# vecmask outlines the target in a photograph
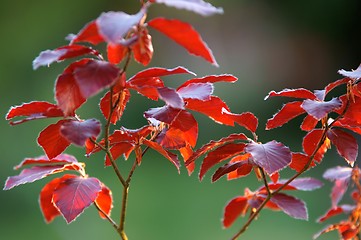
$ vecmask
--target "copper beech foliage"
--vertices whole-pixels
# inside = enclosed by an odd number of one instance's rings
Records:
[[[211,51],[200,35],[190,24],[177,19],[155,18],[147,20],[147,13],[152,5],[163,4],[167,6],[192,11],[203,16],[223,13],[223,10],[201,0],[150,0],[141,2],[140,12],[132,15],[122,12],[106,12],[84,26],[77,34],[68,35],[69,44],[55,49],[43,51],[33,62],[33,69],[75,58],[56,79],[54,93],[56,102],[36,101],[11,107],[6,117],[12,126],[37,119],[54,118],[54,123],[47,126],[40,132],[37,141],[44,151],[44,156],[25,158],[15,169],[23,169],[20,174],[7,178],[4,189],[8,190],[19,185],[33,182],[54,174],[65,173],[46,184],[40,192],[40,208],[47,223],[61,214],[68,223],[73,222],[89,205],[95,205],[101,217],[108,220],[123,239],[128,239],[124,229],[128,191],[132,175],[148,149],[153,149],[163,156],[180,171],[179,155],[183,158],[189,175],[195,170],[195,161],[203,156],[199,174],[200,181],[216,165],[223,163],[213,174],[212,181],[225,177],[229,180],[241,178],[253,172],[264,183],[256,190],[245,189],[243,195],[236,196],[225,205],[222,225],[227,229],[241,216],[250,215],[242,227],[232,238],[237,239],[258,215],[263,208],[280,211],[294,218],[308,220],[308,214],[305,202],[287,193],[293,191],[309,191],[322,187],[322,182],[314,178],[299,176],[306,171],[320,164],[329,148],[333,146],[349,166],[337,166],[327,170],[323,177],[335,183],[331,195],[331,207],[318,221],[323,222],[336,215],[346,214],[345,220],[329,225],[313,237],[337,229],[341,239],[360,239],[361,197],[360,170],[355,164],[358,152],[358,145],[354,134],[361,134],[361,66],[354,71],[338,71],[344,77],[327,85],[324,89],[312,91],[303,88],[272,91],[264,98],[285,97],[295,99],[284,104],[278,112],[267,121],[266,129],[270,130],[281,126],[300,115],[305,116],[300,128],[306,132],[302,142],[303,152],[294,152],[285,145],[275,140],[264,143],[259,141],[257,136],[258,120],[252,112],[233,113],[222,99],[213,94],[215,82],[234,82],[238,79],[230,74],[196,77],[192,71],[180,66],[170,69],[159,67],[147,68],[127,78],[127,67],[132,59],[146,67],[153,58],[152,30],[159,31],[182,47],[191,54],[200,57],[214,65],[218,65]],[[84,163],[64,152],[71,144],[85,148],[87,158],[98,152],[104,152],[104,164],[113,168],[123,187],[122,213],[118,224],[110,217],[113,203],[111,190],[100,180],[87,174]],[[247,133],[235,133],[218,140],[213,140],[195,150],[198,136],[198,123],[191,111],[203,113],[217,123],[232,126],[236,124],[245,128]],[[128,103],[135,92],[152,101],[162,102],[160,107],[145,110],[143,116],[149,123],[136,129],[128,129],[120,123]],[[104,119],[81,119],[77,114],[78,109],[90,98],[103,92],[104,96],[100,98],[99,106]],[[128,159],[133,151],[135,156],[133,167],[128,174],[121,173],[117,165],[117,159],[121,157]],[[187,74],[189,79],[176,88],[167,87],[162,78],[166,76],[176,77],[177,74]],[[282,179],[279,172],[286,168],[294,169],[295,175],[288,179]],[[349,187],[353,202],[349,204],[339,204]],[[99,44],[106,44],[106,56],[95,49]],[[335,88],[344,88],[344,95],[333,95]]]

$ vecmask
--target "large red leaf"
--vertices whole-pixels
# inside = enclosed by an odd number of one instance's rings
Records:
[[[245,112],[240,114],[236,114],[228,112],[229,111],[224,110],[224,114],[225,112],[228,116],[230,118],[239,125],[245,128],[254,133],[256,132],[258,124],[258,119],[253,113],[249,112]]]
[[[108,119],[110,117],[110,121],[112,124],[116,124],[120,119],[122,116],[128,102],[129,102],[131,95],[130,96],[130,91],[128,89],[124,89],[119,92],[113,93],[112,97],[112,101],[113,105],[117,103],[116,107],[113,110],[111,117],[110,116],[109,117],[110,111],[110,92],[107,92],[100,102],[100,108],[105,118]]]
[[[218,123],[227,125],[232,126],[234,126],[234,121],[231,116],[230,118],[229,116],[230,110],[228,107],[225,102],[223,102],[220,98],[213,96],[211,96],[209,100],[201,101],[203,100],[193,99],[187,99],[186,102],[186,108],[202,113],[209,117],[213,120]]]
[[[351,79],[357,80],[361,78],[361,65],[359,65],[359,66],[356,70],[348,71],[347,71],[343,69],[339,70],[338,73],[346,77],[353,78]]]
[[[64,122],[60,128],[60,132],[62,136],[68,140],[70,142],[75,144],[79,146],[84,146],[87,139],[90,138],[98,138],[96,137],[100,134],[101,128],[101,124],[98,120],[94,119],[90,119],[83,121],[79,121],[73,120]]]
[[[89,47],[78,45],[69,45],[61,47],[60,47],[54,50],[48,50],[41,52],[39,56],[33,61],[33,69],[35,70],[41,66],[48,66],[54,62],[59,62],[66,59],[80,56],[88,54],[98,54],[98,52]]]
[[[70,164],[61,165],[47,166],[36,166],[22,170],[20,174],[16,176],[12,176],[7,178],[4,188],[4,190],[8,190],[19,185],[33,182],[41,179],[44,178],[49,175],[65,171],[66,170],[72,170],[79,171],[81,170],[81,166],[77,163],[74,163]]]
[[[134,58],[136,61],[144,65],[145,66],[149,64],[152,58],[153,54],[153,50],[152,39],[148,32],[146,28],[145,28],[139,32],[138,33],[138,41],[130,47],[133,50]]]
[[[164,34],[177,43],[183,47],[190,53],[203,58],[207,61],[211,63],[216,66],[218,65],[211,51],[208,47],[206,43],[201,38],[197,31],[195,31],[191,25],[187,23],[177,20],[173,20],[162,18],[154,18],[148,22],[148,26],[149,26],[159,31]]]
[[[189,98],[203,100],[209,100],[211,95],[212,95],[214,88],[212,84],[208,83],[193,83],[181,88],[178,88],[177,92],[181,97],[186,99]]]
[[[206,172],[212,167],[220,162],[232,157],[243,152],[244,150],[245,144],[243,143],[230,143],[219,147],[213,151],[209,152],[202,162],[201,168],[199,173],[199,177],[201,181],[202,180]]]
[[[155,142],[150,141],[146,139],[143,139],[143,143],[147,146],[155,150],[165,157],[177,168],[178,172],[180,171],[180,163],[179,163],[177,155],[170,152],[164,149],[162,146]]]
[[[202,155],[211,150],[215,148],[223,145],[229,143],[233,142],[237,140],[246,140],[248,139],[246,135],[242,133],[238,134],[232,134],[219,140],[215,141],[213,140],[208,143],[204,145],[196,151],[195,151],[191,157],[190,156],[186,162],[186,165],[189,165]]]
[[[350,80],[350,79],[346,77],[347,78],[343,78],[333,82],[329,84],[325,87],[325,94],[329,93],[331,91],[335,88],[341,85],[348,83]]]
[[[14,167],[14,169],[19,169],[24,166],[31,165],[44,165],[59,164],[74,163],[78,162],[76,158],[74,156],[66,154],[61,154],[54,158],[50,159],[46,156],[42,156],[35,158],[27,158],[23,160],[20,164]]]
[[[254,163],[262,168],[270,175],[281,170],[290,164],[292,159],[292,154],[288,147],[285,146],[281,143],[277,142],[273,140],[264,144],[252,142],[246,145],[245,151],[251,154],[253,158]]]
[[[297,88],[299,89],[285,89],[279,92],[271,91],[265,98],[265,100],[269,98],[270,97],[280,96],[285,97],[299,98],[304,99],[309,99],[313,100],[317,99],[317,96],[309,90],[301,88]]]
[[[322,129],[315,129],[311,131],[304,137],[302,145],[305,153],[309,156],[310,156],[315,153],[314,159],[319,162],[323,159],[324,155],[327,151],[330,146],[330,140],[326,138],[315,154],[316,149],[320,143],[322,139],[323,134],[324,130]]]
[[[53,194],[55,190],[61,182],[65,181],[66,179],[78,177],[76,175],[72,175],[66,174],[68,175],[65,175],[60,178],[56,178],[51,181],[44,186],[41,191],[39,197],[39,202],[40,208],[47,223],[49,223],[56,217],[62,214],[60,212],[55,206],[52,200],[53,198]]]
[[[71,36],[71,44],[78,42],[88,42],[94,45],[96,45],[104,41],[104,38],[99,34],[99,30],[95,20],[89,23],[82,29],[80,31],[77,35],[73,36]]]
[[[74,220],[89,206],[95,201],[99,193],[102,189],[101,183],[98,179],[94,178],[88,178],[79,177],[75,178],[70,178],[65,180],[61,182],[55,190],[53,196],[53,202],[58,209],[64,217],[68,224]]]
[[[307,220],[308,219],[308,215],[306,206],[304,202],[303,201],[292,196],[287,195],[282,193],[278,193],[272,197],[270,201],[275,204],[284,212],[288,215],[294,218],[299,219]]]
[[[213,6],[209,3],[205,2],[202,0],[194,0],[190,1],[184,0],[151,0],[151,2],[160,3],[162,3],[168,6],[173,7],[180,9],[184,9],[190,11],[192,11],[203,16],[209,16],[215,14],[220,14],[224,13],[222,8],[217,8]]]
[[[303,131],[309,131],[313,130],[316,126],[318,122],[319,121],[310,115],[307,115],[304,119],[300,127]]]
[[[60,134],[60,130],[61,126],[68,120],[61,120],[56,123],[50,125],[43,130],[42,131],[39,135],[37,140],[39,145],[43,148],[48,158],[51,159],[56,157],[64,151],[70,144],[70,142]]]
[[[311,100],[308,99],[303,101],[303,102],[301,106],[308,114],[312,116],[318,120],[320,120],[325,117],[329,113],[341,107],[342,105],[341,101],[337,98],[334,98],[329,101],[325,101]]]
[[[175,89],[170,88],[166,87],[161,87],[163,88],[158,88],[157,90],[159,94],[160,99],[161,99],[169,106],[178,109],[183,109],[184,107],[184,102],[180,95],[180,94],[177,93]]]
[[[296,117],[305,112],[305,111],[301,106],[302,102],[298,101],[294,102],[291,102],[287,103],[282,107],[280,111],[275,114],[271,119],[268,119],[266,126],[266,130],[268,130],[279,127],[290,121],[292,119]]]
[[[233,198],[230,202],[228,202],[224,210],[223,219],[222,218],[223,226],[226,228],[230,227],[234,222],[240,215],[245,215],[246,212],[248,208],[248,201],[246,197],[235,197],[237,198]]]
[[[56,105],[48,102],[42,101],[33,101],[31,102],[22,104],[22,105],[11,107],[9,111],[6,116],[6,120],[9,120],[16,117],[27,117],[23,119],[18,121],[11,121],[10,124],[13,125],[22,123],[30,120],[46,118],[53,117],[60,117],[64,116],[64,115],[61,109]]]
[[[95,201],[95,202],[100,209],[109,216],[113,207],[112,193],[110,189],[103,184],[102,183],[102,188],[97,197]],[[99,214],[103,219],[107,219],[106,218],[103,213],[99,211]]]
[[[103,39],[109,43],[116,44],[121,42],[129,31],[130,30],[141,21],[145,13],[146,9],[142,8],[138,13],[134,15],[130,15],[123,12],[110,12],[102,13],[96,20],[96,24],[98,27],[99,33]]]
[[[355,161],[356,161],[358,153],[358,144],[356,138],[352,135],[342,130],[332,128],[327,132],[327,136],[331,141],[332,144],[336,146],[337,151],[339,155],[345,159],[351,166],[353,166]]]
[[[78,86],[83,97],[87,98],[96,94],[100,91],[109,86],[113,84],[118,78],[120,71],[116,66],[108,62],[95,60],[90,60],[85,63],[76,67],[74,70],[74,78]]]
[[[211,75],[199,78],[195,78],[188,80],[178,87],[178,90],[187,86],[191,84],[200,83],[209,83],[224,82],[228,82],[233,83],[237,81],[238,79],[238,78],[230,74],[223,74],[219,75]]]

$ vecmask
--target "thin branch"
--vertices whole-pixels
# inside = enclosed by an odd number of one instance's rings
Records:
[[[266,189],[269,196],[273,195],[272,194],[271,190],[270,190],[266,176],[263,169],[261,168],[259,168],[262,176],[263,182],[264,180],[264,185]]]
[[[97,210],[101,212],[112,225],[118,232],[118,226],[112,218],[106,213],[102,210],[96,202],[97,201],[94,201],[94,205],[97,209]]]

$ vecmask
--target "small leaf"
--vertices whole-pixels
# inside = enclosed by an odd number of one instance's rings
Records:
[[[301,103],[303,102],[297,101],[295,102],[291,102],[287,103],[282,107],[280,111],[275,114],[271,119],[268,119],[266,126],[266,130],[268,130],[279,127],[290,121],[292,119],[296,117],[305,112],[305,110],[301,108]]]
[[[327,151],[330,146],[330,140],[326,138],[321,144],[316,153],[316,155],[315,152],[322,139],[324,130],[322,129],[315,129],[311,131],[304,137],[302,145],[305,153],[309,156],[311,156],[315,154],[314,158],[315,160],[319,162],[323,159],[324,155]]]
[[[43,148],[48,158],[51,159],[56,157],[64,151],[70,144],[70,142],[60,134],[60,130],[61,126],[68,120],[61,120],[56,123],[57,124],[52,124],[45,128],[39,135],[37,140],[39,145]]]
[[[121,118],[128,102],[129,102],[131,95],[130,96],[130,91],[127,89],[123,89],[123,90],[119,92],[113,93],[112,102],[112,103],[116,103],[118,101],[117,107],[113,110],[112,115],[110,118],[110,122],[115,125]],[[100,108],[102,112],[102,113],[106,119],[109,119],[110,109],[110,92],[107,92],[100,102]]]
[[[297,178],[290,183],[289,186],[293,187],[297,190],[306,191],[311,191],[322,187],[323,185],[323,183],[319,180],[314,178],[308,177],[304,177],[306,178]],[[280,180],[278,183],[282,184],[286,182],[288,180]]]
[[[141,9],[137,14],[133,15],[129,15],[123,12],[111,12],[103,13],[95,20],[99,30],[99,33],[105,41],[109,43],[116,44],[121,42],[132,27],[136,25],[140,22],[144,15],[146,9]]]
[[[336,216],[343,213],[349,214],[355,207],[354,205],[340,205],[342,206],[337,206],[330,209],[322,216],[317,220],[317,222],[321,222],[325,221],[330,218],[334,216]]]
[[[237,198],[233,198],[230,202],[228,202],[224,210],[223,218],[222,223],[223,221],[223,226],[226,228],[230,227],[240,215],[245,215],[246,212],[248,208],[248,201],[246,197],[235,197]]]
[[[55,190],[53,196],[53,202],[59,210],[66,220],[68,224],[77,218],[81,213],[95,201],[99,193],[102,189],[101,183],[98,179],[94,178],[88,178],[78,177],[76,178],[70,178],[65,180],[61,182]]]
[[[176,20],[171,20],[163,18],[154,18],[148,22],[148,26],[149,26],[159,31],[164,34],[177,43],[183,47],[190,53],[194,55],[199,56],[216,66],[218,65],[211,51],[206,44],[202,39],[198,33],[198,32],[194,30],[192,26],[187,23]],[[183,36],[187,36],[186,38]]]
[[[298,172],[299,172],[303,171],[306,165],[310,160],[310,156],[307,155],[302,153],[292,153],[292,160],[290,165],[289,166],[290,168],[295,170]],[[314,167],[315,165],[314,161],[311,161],[311,163],[309,167]]]
[[[61,215],[60,211],[55,207],[53,201],[52,203],[53,194],[55,190],[61,182],[65,181],[66,179],[78,177],[76,175],[72,175],[66,174],[68,175],[65,175],[60,178],[56,178],[51,181],[44,186],[40,193],[39,200],[40,208],[47,223],[48,223],[52,222],[54,218],[60,215]]]
[[[212,167],[220,162],[232,157],[243,152],[245,147],[245,143],[237,143],[239,144],[233,143],[229,143],[219,147],[213,151],[209,152],[207,156],[203,160],[199,174],[199,179],[202,180],[206,172]]]
[[[339,155],[345,159],[351,166],[353,166],[355,161],[356,161],[358,153],[358,144],[356,138],[352,135],[342,130],[338,129],[332,129],[327,132],[327,137],[330,139],[332,144],[336,146],[337,151]]]
[[[153,118],[157,120],[165,123],[170,124],[175,120],[178,115],[182,110],[180,109],[173,108],[169,106],[162,106],[164,107],[154,108],[150,109],[145,112],[144,113],[144,117],[147,118]]]
[[[98,138],[96,137],[100,134],[101,128],[101,124],[98,120],[94,119],[87,119],[89,120],[81,121],[74,121],[76,120],[68,121],[64,122],[60,128],[60,132],[62,136],[66,138],[69,142],[73,143],[79,146],[84,146],[87,139],[90,138]]]
[[[128,47],[126,47],[120,44],[113,44],[109,43],[107,46],[107,56],[110,63],[115,64],[119,64],[124,58],[128,52]]]
[[[292,196],[287,195],[282,193],[278,193],[272,197],[270,201],[277,205],[284,212],[288,215],[292,217],[297,219],[308,220],[308,215],[306,206],[304,202]]]
[[[130,82],[134,81],[136,79],[144,79],[158,77],[167,76],[177,74],[185,74],[185,73],[189,74],[196,75],[196,74],[183,67],[178,67],[171,69],[162,68],[156,67],[152,67],[154,68],[149,68],[139,72],[128,80]]]
[[[31,102],[22,104],[22,105],[11,107],[9,111],[6,116],[6,120],[9,120],[16,117],[27,117],[23,119],[18,121],[11,121],[10,124],[13,125],[23,123],[27,121],[38,119],[53,117],[60,117],[64,116],[64,115],[61,109],[56,105],[48,102],[42,101],[33,101]]]
[[[230,118],[239,125],[254,133],[256,132],[258,124],[258,119],[253,113],[249,112],[245,112],[240,114],[236,114],[228,112],[225,110],[224,109],[224,114],[225,112],[228,116]]]
[[[351,173],[352,175],[353,168],[349,167],[345,167],[338,166],[331,168],[327,169],[323,175],[323,179],[324,178],[331,181],[342,179],[351,178]]]
[[[104,41],[104,38],[99,34],[99,30],[95,20],[89,23],[82,29],[80,31],[77,35],[73,36],[72,35],[71,44],[73,44],[77,42],[88,42],[94,45],[96,45]]]
[[[266,100],[270,97],[280,96],[284,97],[288,97],[305,99],[309,99],[313,100],[317,99],[317,96],[309,90],[301,88],[297,88],[299,89],[285,89],[279,92],[272,91],[266,96],[264,100]]]
[[[186,146],[184,147],[179,149],[179,151],[183,158],[185,163],[186,163],[188,159],[192,156],[193,152],[191,148],[192,147]],[[186,165],[186,169],[187,169],[189,177],[194,171],[195,169],[195,164],[194,162],[188,165]]]
[[[212,84],[208,83],[193,83],[181,88],[178,88],[177,92],[181,97],[186,99],[189,98],[203,100],[209,100],[211,95],[212,95],[214,88]]]
[[[66,154],[61,154],[54,158],[50,159],[46,156],[42,156],[35,158],[27,158],[23,160],[20,164],[14,167],[15,170],[20,169],[21,167],[34,164],[39,165],[46,165],[57,164],[74,163],[78,162],[76,158],[74,156]]]
[[[139,37],[137,42],[130,47],[133,51],[134,55],[134,59],[138,62],[146,66],[149,64],[152,58],[153,54],[153,50],[152,39],[150,35],[148,33],[147,29],[144,29],[138,33]]]
[[[159,97],[169,106],[173,108],[179,109],[183,109],[184,108],[184,104],[183,100],[179,94],[175,91],[175,89],[164,87],[160,88],[157,89],[157,90],[159,94]]]
[[[309,99],[303,101],[302,105],[301,106],[308,114],[312,116],[318,120],[320,120],[325,117],[329,113],[341,107],[342,105],[341,101],[337,98],[333,98],[332,100],[328,101],[309,100]]]
[[[133,151],[135,147],[132,143],[124,140],[124,142],[120,142],[116,144],[115,144],[111,147],[110,151],[114,160],[115,160],[121,156],[124,155],[129,155],[131,151]],[[108,156],[109,155],[106,155],[105,166],[111,166],[111,161]]]
[[[248,163],[248,161],[239,161],[241,162],[228,163],[221,167],[216,170],[212,177],[212,182],[214,182],[216,181],[224,175],[229,173],[233,171],[236,171],[237,173],[237,177],[241,177],[246,176],[250,173],[253,167],[253,165]]]
[[[101,184],[102,187],[95,201],[95,202],[100,209],[109,216],[113,207],[113,203],[112,194],[111,190],[103,184]],[[106,219],[106,217],[103,213],[99,211],[99,214],[101,218]]]
[[[343,69],[339,70],[338,73],[346,77],[353,78],[351,79],[357,80],[361,78],[361,64],[356,70],[348,71],[347,71]]]
[[[220,75],[211,75],[199,78],[195,78],[188,80],[178,87],[178,90],[187,86],[191,84],[200,83],[213,83],[211,84],[218,82],[228,82],[233,83],[237,81],[238,79],[238,78],[230,74],[222,74]]]
[[[325,87],[325,93],[327,94],[335,88],[341,85],[346,84],[350,81],[350,79],[346,77],[347,78],[343,78],[333,82],[329,84]]]
[[[307,115],[304,119],[302,123],[300,128],[304,131],[309,131],[313,130],[316,126],[318,122],[319,121],[310,115]]]
[[[251,154],[255,163],[256,164],[261,167],[270,175],[274,173],[279,171],[287,166],[291,163],[292,157],[291,152],[288,147],[285,146],[281,143],[277,142],[273,140],[273,141],[264,144],[252,142],[247,144],[245,151]]]
[[[192,11],[203,16],[209,16],[215,14],[223,14],[223,9],[221,8],[217,8],[213,6],[209,3],[205,2],[202,0],[194,0],[190,1],[184,0],[152,0],[152,2],[158,3],[162,3],[170,7],[174,7],[180,9],[184,9],[190,11]]]

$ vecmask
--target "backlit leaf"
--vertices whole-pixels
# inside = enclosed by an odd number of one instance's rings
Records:
[[[121,156],[124,155],[129,155],[131,151],[133,151],[135,146],[130,142],[124,141],[125,142],[120,142],[116,144],[115,144],[111,147],[110,151],[114,160],[115,160]],[[107,154],[105,162],[105,166],[111,166],[111,162]]]
[[[330,139],[332,144],[336,146],[337,151],[339,155],[345,159],[351,166],[353,166],[355,161],[356,161],[358,154],[358,144],[356,138],[352,135],[342,130],[333,128],[327,132],[327,137]]]
[[[230,143],[219,147],[213,151],[209,152],[202,162],[201,168],[199,174],[199,179],[202,180],[205,174],[210,168],[219,163],[225,160],[243,152],[244,150],[245,144],[243,143]]]
[[[324,155],[327,151],[330,146],[330,142],[327,138],[323,140],[323,144],[322,142],[322,138],[324,133],[324,130],[320,129],[315,129],[311,131],[304,137],[302,145],[305,153],[309,156],[311,156],[315,153],[314,159],[318,162],[319,162],[323,159]],[[314,152],[318,149],[316,148],[319,147],[317,152]]]
[[[134,44],[131,47],[133,51],[134,57],[135,60],[145,66],[149,64],[152,58],[153,54],[153,50],[152,39],[150,35],[148,33],[147,29],[144,29],[138,33],[139,35],[138,41]]]
[[[295,170],[298,172],[303,171],[305,167],[308,162],[310,161],[310,157],[308,155],[301,153],[292,153],[292,160],[290,165],[289,166],[290,168]],[[314,161],[311,161],[309,168],[312,167],[316,166],[315,165]]]
[[[89,23],[82,29],[80,31],[77,35],[73,36],[72,35],[71,44],[73,44],[77,42],[88,42],[94,45],[96,45],[104,41],[104,38],[99,34],[99,30],[95,20]]]
[[[340,214],[345,213],[347,214],[351,212],[355,207],[356,206],[350,205],[340,205],[342,206],[337,206],[328,210],[325,214],[318,219],[317,222],[322,222],[334,216],[336,216]]]
[[[175,89],[164,87],[160,88],[157,89],[157,90],[159,94],[159,97],[169,106],[173,108],[179,109],[183,109],[184,108],[184,104],[183,100],[179,94],[175,91]]]
[[[309,131],[313,130],[316,126],[318,122],[319,121],[310,115],[307,115],[304,119],[300,127],[303,131]]]
[[[162,3],[170,7],[174,7],[180,9],[184,9],[190,11],[192,11],[203,16],[209,16],[215,14],[220,14],[224,13],[222,8],[217,8],[213,6],[209,3],[205,2],[202,0],[152,0],[152,2],[158,3]]]
[[[197,31],[195,31],[191,25],[187,23],[177,20],[173,20],[162,18],[154,18],[148,22],[148,26],[149,26],[159,31],[186,49],[190,53],[194,55],[199,56],[216,66],[218,65],[211,51],[208,47],[206,43],[201,38]]]
[[[66,120],[61,120],[56,123],[50,125],[43,130],[42,131],[39,135],[37,140],[39,145],[43,148],[48,158],[51,159],[56,157],[64,151],[70,144],[70,142],[60,134],[60,129],[64,122],[68,121]]]
[[[313,100],[317,99],[317,96],[309,90],[301,88],[297,88],[299,89],[285,89],[279,92],[271,91],[265,98],[265,100],[269,98],[270,97],[280,96],[285,97],[299,98],[304,99],[309,99]]]
[[[294,218],[299,219],[308,220],[308,215],[306,206],[304,202],[303,201],[292,196],[287,195],[282,193],[278,193],[272,197],[270,201],[274,203],[284,212],[288,215]]]
[[[131,82],[136,79],[145,79],[149,78],[166,76],[170,75],[179,74],[185,74],[185,73],[189,74],[196,75],[196,74],[183,67],[178,67],[171,69],[162,68],[158,67],[152,67],[154,68],[149,68],[139,72],[129,79],[128,81]]]
[[[116,124],[118,120],[119,121],[122,116],[127,104],[129,101],[131,96],[129,90],[127,89],[123,89],[123,90],[119,92],[113,93],[112,101],[113,105],[117,102],[118,102],[117,107],[113,109],[112,116],[110,117],[110,121],[112,124]],[[110,92],[107,92],[100,102],[100,108],[105,118],[107,119],[109,118],[110,110]]]
[[[253,156],[253,160],[255,164],[261,167],[270,175],[284,168],[290,164],[292,159],[291,150],[290,152],[289,148],[280,143],[273,140],[264,144],[252,142],[247,144],[245,151],[249,153]]]
[[[291,102],[287,103],[282,107],[280,111],[275,114],[271,119],[268,119],[266,126],[266,130],[269,130],[274,128],[279,127],[290,121],[292,119],[296,117],[305,112],[305,111],[301,106],[302,102],[298,101],[294,102]]]
[[[101,183],[98,179],[94,178],[88,178],[78,177],[76,178],[70,178],[65,180],[61,182],[55,190],[53,196],[53,202],[59,210],[66,220],[68,224],[77,218],[81,213],[95,201],[99,193],[102,189]]]
[[[229,173],[233,171],[237,171],[237,173],[238,177],[247,176],[251,171],[253,167],[253,165],[249,163],[247,162],[249,161],[239,161],[241,162],[228,163],[225,165],[217,169],[215,173],[213,174],[212,178],[212,182],[214,182],[224,175]]]
[[[19,169],[24,166],[31,165],[44,165],[59,164],[64,163],[62,164],[69,163],[73,163],[77,162],[77,160],[74,156],[66,154],[60,154],[55,158],[49,159],[46,155],[35,158],[26,158],[18,165],[13,168],[15,169]]]
[[[193,83],[181,88],[178,88],[177,93],[183,98],[189,98],[203,100],[209,100],[209,99],[213,92],[214,88],[212,84],[208,83]]]
[[[188,80],[178,87],[178,90],[187,86],[191,84],[200,83],[209,83],[224,82],[228,82],[233,83],[237,81],[238,79],[238,78],[230,74],[222,74],[220,75],[211,75],[199,78],[195,78],[191,79]]]
[[[61,109],[56,105],[48,102],[42,101],[33,101],[31,102],[22,104],[22,105],[11,107],[9,111],[6,116],[6,120],[9,120],[16,117],[27,117],[23,119],[18,121],[11,121],[10,124],[13,125],[22,123],[30,120],[46,118],[53,117],[60,117],[64,116],[64,115]]]
[[[95,202],[99,208],[109,216],[113,207],[113,203],[112,194],[111,190],[103,184],[101,190],[98,195],[95,201]],[[103,213],[99,211],[99,215],[104,219],[106,219],[106,217]]]
[[[107,53],[108,61],[113,64],[119,64],[124,58],[128,52],[128,47],[126,47],[121,44],[113,44],[109,43],[107,46]]]
[[[243,127],[254,133],[256,132],[258,124],[258,120],[256,116],[252,113],[250,112],[246,112],[239,114],[237,114],[231,113],[225,110],[222,111],[227,114],[229,118],[231,118],[234,122]]]
[[[100,134],[101,128],[101,124],[98,120],[94,119],[87,119],[89,120],[81,121],[74,121],[76,120],[68,121],[64,122],[60,128],[60,132],[62,136],[66,138],[69,142],[73,143],[79,146],[84,146],[87,139],[90,138],[98,138],[96,137]]]
[[[169,124],[171,124],[178,115],[182,110],[180,109],[173,108],[169,106],[162,106],[164,107],[154,108],[150,109],[145,112],[144,113],[144,117],[147,118],[153,118],[159,121]]]
[[[325,117],[329,113],[342,106],[342,104],[340,100],[336,98],[331,99],[333,100],[327,101],[310,100],[308,99],[303,101],[302,105],[301,106],[308,114],[312,116],[318,120],[320,120]]]
[[[179,151],[182,156],[184,160],[184,162],[188,162],[186,161],[193,155],[193,151],[192,150],[189,146],[185,146],[185,147],[179,149]],[[195,168],[195,164],[194,162],[188,165],[186,165],[186,168],[188,172],[189,177],[193,172]]]
[[[224,210],[224,212],[222,222],[224,227],[227,228],[231,226],[240,215],[245,215],[246,212],[248,208],[248,201],[246,197],[235,197],[237,198],[233,198],[230,202],[228,202]]]
[[[361,78],[361,65],[355,70],[347,71],[343,69],[339,70],[338,73],[346,77],[353,78],[351,79],[357,80]]]

